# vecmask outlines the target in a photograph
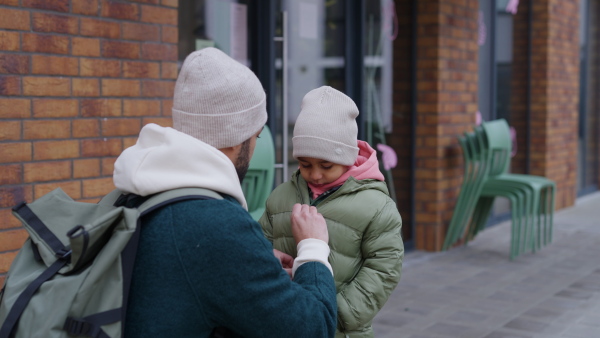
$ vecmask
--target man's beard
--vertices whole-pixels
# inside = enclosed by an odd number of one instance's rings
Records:
[[[250,161],[250,140],[245,140],[242,144],[239,155],[235,163],[235,167],[240,183],[242,182],[248,170]]]

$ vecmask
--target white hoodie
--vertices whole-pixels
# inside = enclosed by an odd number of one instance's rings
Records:
[[[123,151],[116,161],[114,167],[113,180],[116,187],[124,192],[133,193],[144,196],[177,188],[192,187],[204,188],[232,196],[247,210],[247,204],[234,166],[230,159],[219,150],[193,137],[172,128],[162,127],[155,124],[148,124],[142,128],[137,143]]]

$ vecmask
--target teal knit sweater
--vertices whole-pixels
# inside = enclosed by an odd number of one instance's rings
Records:
[[[331,272],[322,264],[314,262],[304,264],[298,269],[292,282],[272,253],[272,245],[264,238],[261,228],[233,198],[227,197],[223,200],[196,200],[179,202],[153,212],[143,219],[141,237],[135,263],[129,298],[125,329],[125,337],[209,337],[215,327],[225,327],[242,337],[333,337],[336,325],[336,292]]]

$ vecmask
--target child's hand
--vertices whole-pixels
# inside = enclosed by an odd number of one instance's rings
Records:
[[[276,249],[273,249],[274,256],[279,260],[283,268],[290,277],[291,279],[292,277],[292,269],[294,261],[293,257]]]
[[[312,238],[318,239],[328,243],[328,232],[326,223],[322,215],[318,213],[316,207],[297,203],[293,207],[291,217],[291,225],[292,231],[296,244],[305,239]]]

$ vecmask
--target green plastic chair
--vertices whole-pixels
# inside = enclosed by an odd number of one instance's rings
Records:
[[[482,187],[479,195],[476,200],[473,215],[469,225],[465,243],[474,238],[476,234],[484,228],[495,197],[500,196],[507,198],[511,203],[512,215],[511,241],[510,258],[512,259],[525,250],[523,244],[528,243],[531,235],[531,196],[532,192],[520,185],[515,185],[510,182],[505,182],[499,186],[485,177],[482,181]],[[471,133],[468,138],[468,143],[477,155],[482,161],[486,162],[489,170],[487,150],[482,142],[482,128],[476,128],[475,134]],[[488,212],[481,213],[482,209]]]
[[[508,173],[512,143],[509,127],[504,118],[493,121],[482,123],[483,134],[479,141],[488,152],[487,156],[490,167],[489,175],[486,179],[485,185],[489,188],[489,195],[493,194],[494,188],[498,190],[513,187],[522,191],[530,196],[530,206],[526,207],[528,224],[524,230],[532,234],[529,238],[525,237],[520,245],[522,247],[529,247],[533,252],[552,241],[552,234],[554,203],[556,186],[553,181],[540,176]],[[481,223],[477,228],[482,228]],[[514,253],[519,254],[521,250]]]
[[[507,198],[511,204],[511,213],[512,221],[510,255],[511,260],[528,250],[534,252],[552,241],[552,232],[555,186],[554,182],[543,177],[508,173],[512,143],[509,127],[505,119],[482,123],[473,133],[466,133],[458,138],[462,150],[465,167],[465,174],[457,202],[442,249],[445,250],[461,239],[466,244],[484,229],[490,214],[495,198],[499,196]]]
[[[269,128],[265,125],[257,141],[253,156],[250,161],[249,167],[246,175],[242,183],[242,187],[248,206],[248,211],[254,220],[258,220],[264,212],[266,201],[273,188],[274,181],[275,149],[272,135]]]

